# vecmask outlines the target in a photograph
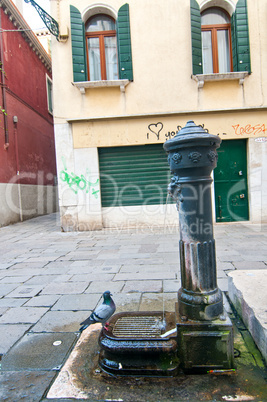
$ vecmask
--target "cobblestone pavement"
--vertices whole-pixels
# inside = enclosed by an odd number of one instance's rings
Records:
[[[6,227],[0,228],[1,253],[0,272],[0,354],[3,355],[2,374],[1,381],[4,386],[0,392],[0,400],[12,400],[39,401],[54,375],[54,371],[60,367],[76,340],[80,322],[86,318],[99,302],[103,291],[110,290],[114,296],[118,311],[154,310],[172,310],[180,284],[180,273],[178,247],[179,237],[178,228],[134,228],[126,230],[106,230],[90,232],[77,232],[61,233],[57,214],[52,214]],[[267,236],[266,225],[242,224],[218,224],[214,227],[216,243],[218,284],[222,291],[228,291],[227,274],[234,270],[266,269],[267,259]],[[16,399],[8,399],[6,392],[11,377],[17,383],[12,395],[20,388],[20,383],[26,373],[34,391]],[[16,358],[23,349],[23,358]],[[60,333],[61,345],[56,344]]]

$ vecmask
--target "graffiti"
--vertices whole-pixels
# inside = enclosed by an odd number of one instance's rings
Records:
[[[236,135],[240,136],[245,135],[254,135],[254,136],[261,133],[265,133],[266,131],[266,129],[265,124],[257,124],[254,126],[250,125],[252,124],[247,124],[246,126],[242,126],[239,124],[232,126],[234,130]]]
[[[176,132],[173,131],[166,133],[165,136],[166,139],[169,139],[173,137],[178,133]]]
[[[65,160],[66,159],[62,158],[63,166],[64,164],[64,169],[60,171],[60,172],[59,176],[61,181],[67,183],[67,184],[72,191],[76,194],[78,193],[78,190],[84,191],[87,193],[91,192],[92,195],[96,198],[98,198],[99,188],[99,179],[98,179],[94,182],[88,181],[84,175],[79,176],[73,173],[74,172],[68,173],[66,165]]]
[[[164,126],[162,122],[157,122],[159,123],[152,123],[148,125],[148,129],[149,131],[147,134],[147,139],[149,139],[151,134],[151,133],[155,135],[158,141],[159,139],[160,141],[160,135],[162,131]],[[181,126],[177,126],[177,130],[175,131],[169,131],[166,133],[165,134],[165,138],[168,139],[169,139],[175,136],[181,128]]]
[[[163,138],[159,138],[163,136],[165,140],[169,140],[179,133],[182,127],[178,125],[176,130],[170,131],[164,133],[164,126],[162,122],[158,122],[156,123],[152,123],[148,125],[147,139],[150,139],[152,134],[154,139],[156,137],[158,141]],[[245,126],[241,126],[240,124],[235,124],[237,125],[232,125],[233,129],[234,129],[235,135],[239,136],[248,135],[252,135],[257,136],[255,135],[265,134],[267,131],[265,124],[257,124],[253,127],[250,123]],[[204,131],[208,133],[208,129],[205,128],[204,124],[199,125]],[[223,132],[221,133],[217,133],[217,136],[226,136],[228,133]]]
[[[155,135],[158,141],[159,139],[160,141],[160,135],[163,134],[163,130],[164,126],[162,122],[157,122],[159,123],[152,123],[148,125],[148,129],[149,131],[147,134],[147,139],[151,139],[150,138],[151,133]],[[165,141],[166,140],[168,140],[174,137],[174,136],[178,134],[178,133],[182,128],[182,126],[178,125],[177,126],[175,131],[169,131],[164,134]],[[206,133],[210,132],[204,126],[204,124],[198,126],[201,127]]]
[[[182,127],[178,124],[176,131],[169,131],[164,133],[164,126],[162,122],[158,122],[156,123],[152,123],[148,125],[147,139],[150,139],[152,133],[156,137],[159,142],[161,136],[164,136],[165,140],[169,140],[179,133]],[[267,131],[265,124],[258,124],[254,125],[248,124],[246,126],[242,126],[239,124],[235,124],[237,125],[232,125],[233,129],[234,129],[235,135],[239,136],[248,135],[252,135],[257,136],[255,135],[265,134]],[[204,131],[208,133],[208,129],[205,128],[204,123],[198,126],[204,129]],[[221,133],[217,133],[218,136],[226,136],[228,133],[223,132]]]
[[[157,139],[158,140],[159,140],[160,132],[162,131],[163,127],[163,123],[159,122],[155,124],[153,123],[148,125],[148,130],[152,133],[156,135]],[[149,133],[147,133],[147,139],[149,139]]]

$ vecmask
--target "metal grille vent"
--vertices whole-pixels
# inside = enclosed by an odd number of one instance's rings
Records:
[[[125,337],[129,338],[140,337],[147,337],[151,338],[160,336],[165,327],[161,317],[149,316],[126,316],[119,318],[116,322],[112,331],[113,335],[117,337]]]

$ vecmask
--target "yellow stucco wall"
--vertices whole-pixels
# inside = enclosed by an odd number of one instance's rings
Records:
[[[119,87],[99,88],[88,88],[83,95],[73,83],[72,52],[70,26],[70,4],[77,7],[84,16],[90,6],[100,4],[90,0],[62,0],[51,2],[53,17],[58,21],[64,32],[69,28],[69,37],[67,41],[59,42],[53,37],[52,50],[54,112],[55,132],[59,178],[59,199],[62,227],[66,230],[87,230],[116,225],[129,226],[134,218],[137,224],[165,222],[165,213],[157,213],[156,218],[135,205],[131,211],[113,208],[112,210],[102,208],[100,195],[96,200],[90,193],[82,192],[74,193],[66,181],[60,180],[60,172],[66,171],[78,177],[91,173],[93,183],[98,179],[101,188],[98,161],[98,147],[106,147],[163,143],[177,133],[177,126],[184,126],[188,120],[192,120],[208,129],[211,134],[217,134],[223,139],[248,139],[247,144],[248,176],[250,220],[254,222],[267,222],[267,211],[266,198],[267,184],[265,172],[267,144],[266,140],[267,114],[267,31],[266,27],[267,15],[267,0],[247,0],[250,37],[251,74],[246,77],[241,85],[238,80],[226,80],[206,82],[202,88],[192,77],[191,25],[190,14],[190,0],[110,0],[101,2],[101,6],[106,6],[116,14],[119,8],[128,1],[130,11],[131,37],[134,80],[127,85],[123,93]],[[237,0],[198,0],[201,8],[224,3],[229,12],[235,7]],[[170,220],[177,215],[176,210]]]
[[[53,39],[52,54],[53,64],[54,98],[55,107],[54,112],[55,124],[64,123],[68,119],[110,116],[124,116],[140,114],[166,113],[175,112],[257,107],[266,106],[267,92],[267,80],[265,71],[267,63],[267,32],[266,28],[267,12],[267,4],[265,0],[247,0],[248,4],[252,74],[245,78],[243,86],[237,81],[206,82],[203,88],[199,89],[196,82],[191,78],[192,69],[190,8],[190,1],[169,0],[163,4],[162,0],[143,0],[139,3],[134,0],[128,0],[130,12],[133,67],[134,81],[127,86],[124,94],[117,88],[101,88],[87,89],[84,95],[73,85],[71,37],[64,43],[60,43]],[[72,4],[84,13],[88,7],[95,3],[87,0],[64,0],[59,2],[52,2],[52,9],[54,17],[59,20],[60,24],[70,27],[69,5]],[[177,124],[183,124],[187,117],[171,120],[166,130],[173,130]],[[106,4],[117,11],[126,1],[109,0]],[[138,120],[133,121],[141,130],[140,137],[151,122],[151,118],[141,124]],[[211,125],[210,129],[214,131],[229,131],[233,123],[228,122],[226,127]],[[256,118],[252,120],[234,121],[234,124],[259,124],[264,122]],[[200,115],[196,120],[201,123],[205,121]],[[81,146],[85,138],[82,138],[77,146]],[[115,139],[111,141],[116,142],[117,135],[114,129]],[[135,134],[139,144],[139,135]],[[206,4],[206,0],[198,3]],[[231,0],[231,4],[237,2]]]
[[[244,112],[236,112],[204,113],[185,115],[182,114],[169,116],[156,116],[122,119],[108,119],[88,121],[73,122],[72,133],[73,131],[74,148],[99,147],[130,145],[137,145],[157,143],[163,143],[168,139],[173,137],[177,131],[177,126],[184,126],[188,120],[194,120],[196,124],[200,124],[207,128],[211,134],[218,134],[223,139],[235,139],[265,137],[267,128],[266,112],[251,110]]]

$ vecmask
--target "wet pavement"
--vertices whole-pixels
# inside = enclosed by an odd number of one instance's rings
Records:
[[[96,334],[86,346],[80,346],[74,362],[85,365],[86,369],[80,366],[78,376],[68,359],[79,339],[79,323],[86,318],[99,302],[103,291],[109,290],[113,293],[118,311],[173,311],[180,285],[180,274],[178,248],[179,234],[177,228],[133,228],[126,230],[108,230],[89,232],[77,232],[61,233],[57,214],[52,214],[0,229],[1,251],[0,274],[0,352],[1,356],[0,399],[4,401],[63,401],[69,398],[90,400],[157,401],[181,400],[200,401],[246,400],[267,401],[266,373],[261,356],[246,328],[230,308],[225,297],[225,303],[235,324],[235,346],[241,353],[236,359],[237,373],[230,376],[212,376],[208,375],[186,376],[182,374],[172,379],[114,378],[98,371],[96,359],[98,350]],[[247,224],[215,224],[218,285],[225,294],[228,290],[228,274],[234,271],[267,270],[267,226]],[[59,377],[64,371],[63,367],[66,361],[77,381],[75,394],[58,395],[54,392]]]

